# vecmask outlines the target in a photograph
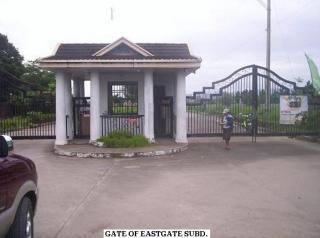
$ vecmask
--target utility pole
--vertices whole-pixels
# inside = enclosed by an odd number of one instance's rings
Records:
[[[270,70],[270,66],[271,50],[271,0],[267,0],[267,40],[266,45],[267,43],[266,50],[266,67],[269,71]],[[266,93],[266,97],[265,102],[268,107],[270,104],[271,93],[270,90],[270,80],[268,79],[267,78],[265,83]],[[270,77],[270,73],[268,70],[266,74],[268,78]]]
[[[266,64],[266,68],[270,70],[270,66],[271,46],[271,0],[267,0],[267,41]]]
[[[113,19],[113,7],[111,7],[110,10],[110,18],[112,22]]]
[[[269,81],[270,75],[270,71],[269,73],[270,68],[271,50],[271,0],[267,0],[267,4],[262,0],[256,0],[266,9],[267,13],[267,27],[266,32],[267,30],[266,49],[266,67],[268,70],[266,73],[267,79],[265,79],[265,103],[268,107],[270,104],[271,93],[270,86],[270,79]]]

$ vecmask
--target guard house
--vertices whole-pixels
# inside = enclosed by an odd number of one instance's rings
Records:
[[[143,134],[152,142],[161,137],[172,137],[177,142],[187,143],[186,106],[186,76],[194,72],[200,67],[201,59],[190,54],[187,44],[133,43],[122,37],[111,44],[60,44],[52,56],[39,59],[40,67],[55,72],[56,78],[56,145],[62,145],[75,138],[87,138],[94,142],[103,135],[107,135],[114,131],[125,130],[135,134]],[[90,82],[90,97],[84,96],[85,80]]]

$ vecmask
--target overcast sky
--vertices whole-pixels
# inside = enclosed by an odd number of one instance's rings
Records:
[[[217,80],[225,77],[241,66],[252,64],[265,65],[266,45],[266,11],[257,0],[120,0],[0,0],[0,32],[7,35],[9,39],[19,50],[26,60],[31,60],[50,55],[58,43],[110,43],[123,36],[133,42],[160,42],[188,43],[191,51],[194,55],[199,56],[203,59],[201,67],[196,73],[188,76],[187,87],[187,92],[190,93]],[[311,78],[304,55],[306,51],[320,66],[320,0],[272,0],[272,37],[271,68],[282,76],[290,80],[300,77],[307,81]],[[111,20],[111,6],[113,10],[113,20]]]

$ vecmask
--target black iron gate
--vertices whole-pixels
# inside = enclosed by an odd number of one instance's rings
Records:
[[[0,134],[4,134],[9,135],[15,139],[36,139],[55,138],[55,96],[47,96],[45,97],[35,97],[15,98],[7,102],[0,103],[0,108],[1,112],[0,117]]]
[[[187,112],[188,136],[220,136],[222,133],[221,123],[223,116],[222,112],[224,108],[229,108],[234,117],[234,125],[233,134],[236,135],[266,136],[279,135],[287,136],[320,134],[320,105],[316,98],[313,97],[307,87],[303,88],[297,87],[296,83],[292,82],[281,77],[274,72],[260,66],[250,65],[239,69],[226,78],[212,83],[212,87],[204,87],[202,91],[193,93],[193,96],[187,96]],[[308,108],[305,112],[298,114],[293,123],[286,123],[280,122],[280,97],[285,96],[288,101],[289,106],[298,106],[301,95],[307,96]]]

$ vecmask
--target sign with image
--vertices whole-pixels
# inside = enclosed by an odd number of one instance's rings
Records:
[[[308,100],[307,96],[287,95],[282,95],[284,96],[280,96],[280,124],[285,124],[290,125],[298,123],[303,119],[305,115],[308,111]]]

